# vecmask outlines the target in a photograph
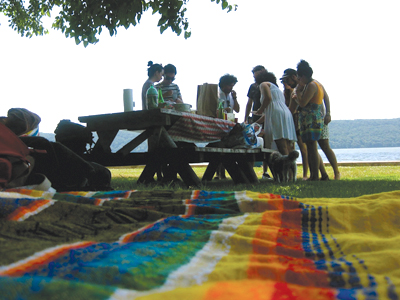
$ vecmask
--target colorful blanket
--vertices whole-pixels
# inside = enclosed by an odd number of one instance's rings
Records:
[[[400,299],[400,191],[343,199],[299,199],[278,195],[257,193],[248,191],[232,192],[183,191],[127,191],[55,193],[26,190],[0,191],[0,299],[188,299],[192,300],[205,299]]]

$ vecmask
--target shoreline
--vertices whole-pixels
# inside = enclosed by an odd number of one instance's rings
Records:
[[[338,166],[349,166],[353,167],[358,166],[400,166],[400,161],[385,161],[377,162],[375,161],[369,162],[365,161],[367,162],[338,162]],[[132,166],[114,166],[108,167],[106,168],[113,169],[122,169],[137,168],[141,168],[145,166],[146,165],[136,165]],[[206,163],[192,163],[194,164],[189,164],[193,167],[203,167],[209,165]],[[325,167],[326,166],[330,166],[330,162],[324,162]],[[302,165],[302,163],[297,161],[297,165]]]

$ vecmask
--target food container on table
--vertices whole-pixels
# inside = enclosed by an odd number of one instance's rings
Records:
[[[173,105],[175,110],[177,111],[186,112],[191,112],[191,108],[192,106],[191,104],[181,103],[176,103]]]
[[[227,120],[234,122],[235,120],[235,114],[233,113],[227,113]]]

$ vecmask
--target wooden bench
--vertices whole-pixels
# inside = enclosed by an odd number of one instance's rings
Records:
[[[239,149],[219,148],[206,147],[202,148],[195,148],[194,150],[200,161],[205,161],[209,162],[208,166],[202,178],[202,181],[208,181],[212,180],[220,163],[221,162],[231,177],[235,184],[244,183],[258,183],[259,180],[254,171],[254,163],[257,161],[262,161],[267,160],[270,154],[274,150],[257,148],[255,149]]]
[[[201,181],[208,181],[212,180],[219,165],[221,162],[231,177],[235,184],[244,183],[256,183],[259,181],[254,171],[254,161],[263,161],[268,159],[269,154],[274,150],[266,149],[237,149],[204,147],[183,147],[181,148],[160,148],[156,149],[151,153],[130,153],[126,155],[119,153],[105,153],[102,155],[87,155],[84,159],[99,163],[105,166],[118,166],[141,165],[146,165],[146,169],[139,178],[138,182],[147,183],[151,181],[156,171],[160,165],[171,164],[177,166],[175,172],[182,176],[180,178],[186,178],[185,183],[190,186],[199,186],[199,180],[198,176],[186,168],[181,168],[178,166],[184,166],[191,163],[198,163],[209,162]]]

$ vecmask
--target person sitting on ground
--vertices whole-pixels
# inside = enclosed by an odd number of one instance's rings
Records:
[[[52,142],[41,136],[28,134],[38,127],[41,119],[37,114],[23,108],[10,108],[6,117],[0,117],[0,121],[18,137],[26,146],[32,149],[31,155],[34,161],[32,174],[26,179],[29,183],[32,175],[39,174],[44,175],[51,182],[51,186],[58,191],[83,190],[110,190],[111,176],[111,172],[103,166],[96,163],[87,161],[59,142]]]
[[[162,65],[160,64],[155,64],[154,65],[152,61],[148,61],[148,78],[144,84],[142,88],[142,95],[141,93],[142,99],[142,110],[146,110],[148,109],[146,95],[147,91],[152,84],[153,86],[155,82],[159,82],[162,78],[164,70]]]
[[[164,101],[170,104],[179,103],[183,103],[182,96],[179,88],[177,84],[173,83],[174,80],[177,73],[176,67],[175,66],[171,64],[167,64],[164,68],[164,70],[163,81],[155,86],[157,89],[161,89]]]

